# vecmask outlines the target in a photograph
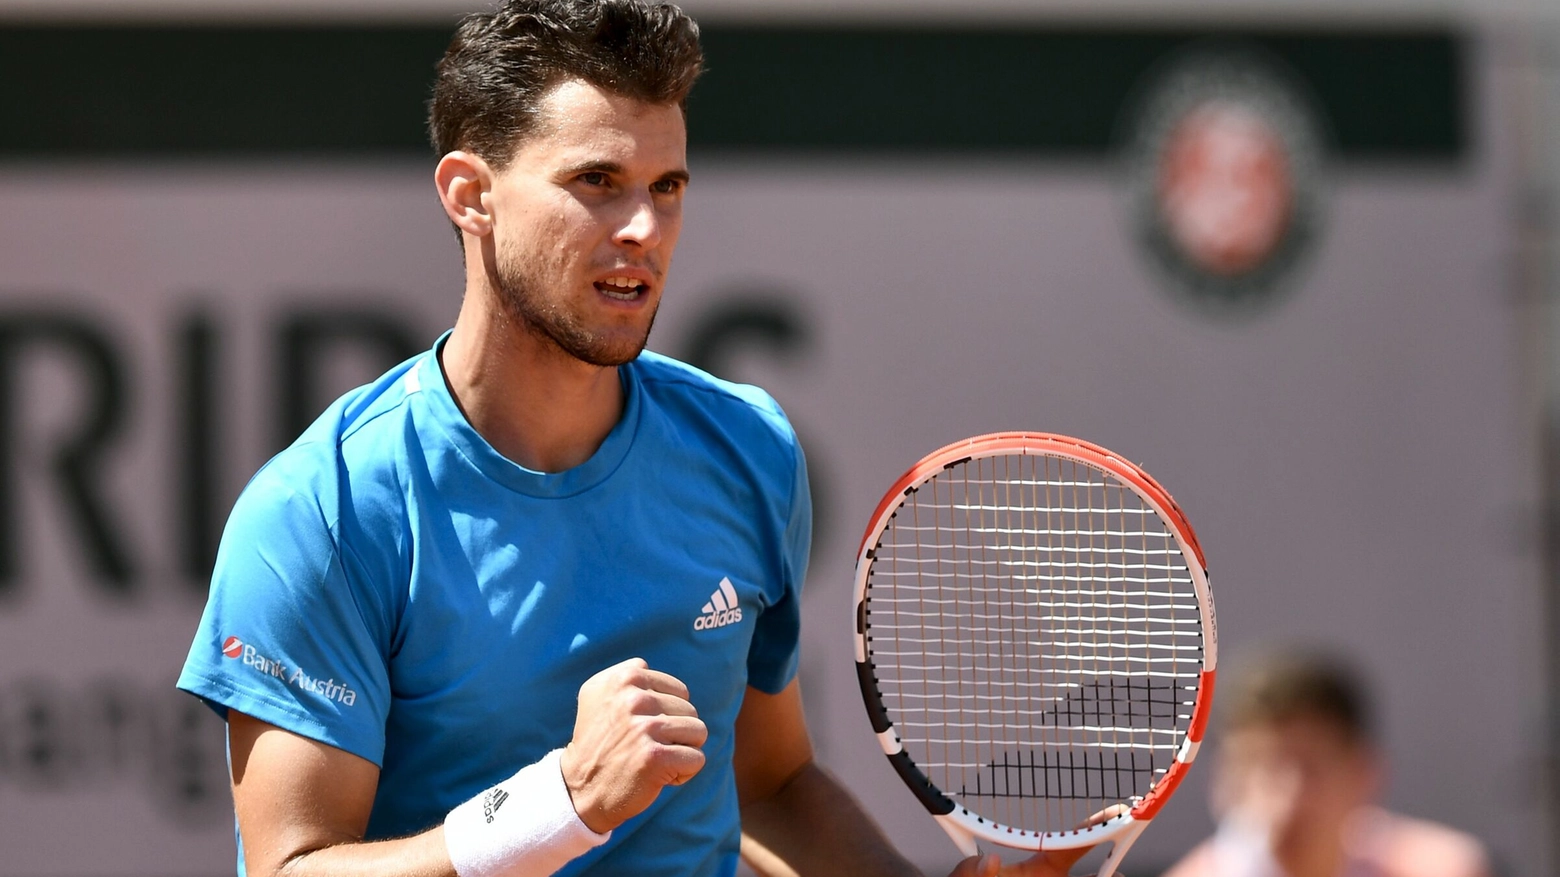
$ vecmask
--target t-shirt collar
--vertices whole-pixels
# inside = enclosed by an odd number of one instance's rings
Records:
[[[637,428],[642,395],[635,360],[618,368],[624,396],[622,416],[590,458],[576,467],[560,472],[546,473],[525,468],[499,453],[468,422],[451,395],[441,366],[440,354],[452,331],[446,331],[417,365],[419,383],[437,423],[463,457],[489,478],[518,492],[535,497],[566,497],[586,491],[606,480],[617,469],[631,448]]]

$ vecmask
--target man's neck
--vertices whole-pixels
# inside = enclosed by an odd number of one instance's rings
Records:
[[[442,351],[441,363],[449,390],[471,426],[502,455],[524,467],[540,472],[561,472],[586,462],[622,417],[623,394],[617,368],[594,366],[577,360],[526,327],[481,307],[470,307],[470,297]]]

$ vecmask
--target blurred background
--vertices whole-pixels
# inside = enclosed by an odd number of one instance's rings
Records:
[[[1560,5],[1544,2],[1361,0],[687,0],[705,31],[709,68],[690,105],[692,183],[683,245],[651,347],[773,391],[799,427],[811,462],[817,517],[802,675],[817,748],[917,863],[943,874],[957,856],[882,759],[858,701],[847,621],[854,547],[881,490],[926,451],[974,433],[1025,428],[1084,436],[1145,465],[1185,507],[1208,553],[1223,633],[1222,670],[1279,643],[1320,644],[1355,658],[1377,691],[1393,809],[1459,826],[1487,843],[1500,874],[1538,877],[1554,871],[1560,660],[1556,496],[1560,470]],[[249,475],[339,393],[428,345],[454,320],[462,282],[458,250],[434,194],[422,117],[432,69],[466,0],[0,0],[0,877],[209,877],[232,873],[232,825],[220,722],[172,685],[193,634],[225,514]],[[1210,832],[1206,770],[1197,771],[1127,860],[1129,874],[1156,875]]]

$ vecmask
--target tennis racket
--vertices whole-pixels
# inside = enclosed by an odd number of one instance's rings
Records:
[[[1113,841],[1098,877],[1112,876],[1127,850],[1177,788],[1197,753],[1208,719],[1215,678],[1217,631],[1203,555],[1190,525],[1169,495],[1145,471],[1105,449],[1073,438],[1040,433],[1000,433],[959,441],[924,458],[901,477],[878,504],[858,554],[855,588],[856,659],[860,685],[874,731],[895,770],[966,856],[979,854],[979,841],[1028,850],[1072,849]],[[1120,803],[1117,814],[1081,829],[1090,816]]]

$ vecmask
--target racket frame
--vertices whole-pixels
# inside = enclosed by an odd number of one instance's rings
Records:
[[[1187,519],[1168,492],[1139,466],[1104,448],[1076,438],[1039,432],[1004,432],[978,436],[952,443],[930,454],[904,473],[881,499],[858,547],[854,594],[855,655],[859,685],[878,742],[896,772],[965,855],[979,855],[978,840],[1030,851],[1073,849],[1113,841],[1113,849],[1096,877],[1110,877],[1129,847],[1175,791],[1198,752],[1210,715],[1217,665],[1217,622],[1203,552]],[[1128,811],[1089,827],[1062,831],[1038,832],[1004,826],[969,810],[938,789],[906,754],[885,708],[868,652],[867,587],[877,542],[906,497],[942,471],[975,458],[1006,454],[1063,457],[1116,476],[1159,515],[1189,562],[1187,566],[1197,597],[1203,635],[1203,667],[1188,729],[1172,765]]]

